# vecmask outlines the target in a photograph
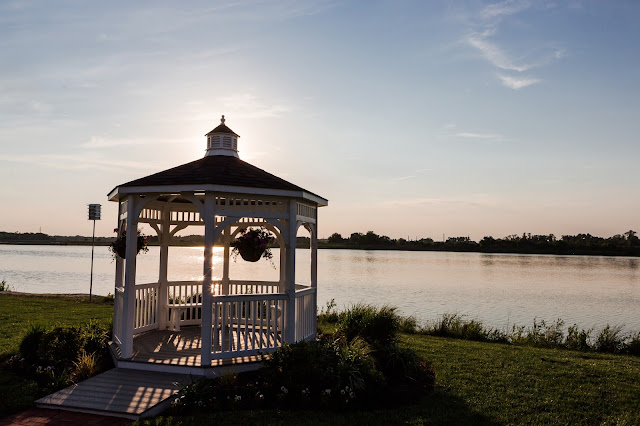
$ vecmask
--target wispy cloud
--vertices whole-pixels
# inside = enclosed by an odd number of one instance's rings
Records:
[[[496,44],[489,42],[484,34],[473,34],[467,38],[468,44],[480,51],[483,56],[493,65],[501,69],[521,72],[529,70],[533,66],[529,64],[518,64],[515,60],[511,58],[500,48]]]
[[[512,89],[517,90],[527,87],[540,82],[540,79],[524,77],[523,78],[515,77],[504,75],[498,75],[503,85]]]
[[[78,155],[63,155],[51,154],[29,155],[4,155],[0,154],[0,161],[2,161],[32,165],[63,170],[102,170],[106,171],[123,170],[131,169],[148,170],[153,167],[146,163],[138,162],[106,159],[99,156],[82,154]]]
[[[506,0],[502,2],[489,5],[484,8],[481,12],[481,17],[485,19],[489,19],[503,16],[507,16],[515,14],[524,10],[528,9],[531,5],[529,1]]]
[[[437,206],[475,207],[491,207],[499,205],[500,201],[490,194],[482,193],[478,193],[460,197],[454,197],[432,198],[424,197],[390,200],[385,201],[383,205],[387,207],[400,207]]]
[[[505,42],[499,39],[501,23],[513,16],[522,13],[534,7],[539,8],[539,4],[526,0],[506,0],[488,5],[481,9],[477,16],[475,30],[464,38],[464,42],[478,51],[486,61],[500,70],[510,73],[523,73],[549,64],[564,57],[566,53],[564,49],[546,45],[536,47],[532,49],[513,45],[510,50],[518,52],[516,54],[510,53],[502,46]],[[541,81],[537,78],[526,76],[526,77],[504,74],[498,74],[498,78],[505,87],[516,90],[531,86]]]
[[[455,134],[454,135],[454,136],[463,138],[472,139],[495,140],[502,140],[503,136],[499,134],[485,133],[460,132]]]
[[[154,145],[161,144],[172,144],[189,143],[190,141],[183,139],[169,139],[147,138],[144,139],[140,138],[133,138],[129,139],[125,138],[108,138],[96,136],[92,136],[90,140],[80,145],[80,147],[92,149],[107,148],[118,146]]]

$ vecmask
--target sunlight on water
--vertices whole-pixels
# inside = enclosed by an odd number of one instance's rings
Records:
[[[525,255],[499,255],[470,253],[331,250],[319,250],[319,274],[318,307],[334,298],[340,307],[361,301],[380,305],[386,303],[400,308],[403,313],[417,316],[421,320],[433,319],[445,312],[458,312],[497,327],[506,327],[511,324],[530,325],[535,318],[551,321],[561,317],[569,324],[576,323],[582,327],[600,327],[607,323],[624,325],[627,330],[640,330],[640,317],[636,314],[640,301],[640,258]],[[65,246],[22,246],[0,245],[0,278],[19,291],[42,293],[88,293],[89,281],[91,247]],[[203,247],[171,247],[169,251],[169,280],[202,280]],[[279,251],[274,249],[273,263],[263,260],[256,263],[245,262],[239,257],[230,263],[231,279],[248,280],[278,280]],[[94,271],[94,294],[113,293],[115,263],[106,247],[96,247]],[[138,256],[137,283],[146,283],[158,281],[159,249],[151,246],[149,253]],[[300,249],[296,252],[297,283],[306,284],[310,282],[310,259],[308,250]],[[215,248],[213,255],[213,278],[221,279],[223,248]]]

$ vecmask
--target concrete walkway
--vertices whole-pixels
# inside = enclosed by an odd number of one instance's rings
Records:
[[[181,385],[189,382],[190,378],[186,375],[151,372],[119,368],[115,368],[106,372],[37,400],[35,405],[40,408],[57,409],[87,413],[100,416],[107,416],[122,417],[134,420],[144,417],[157,415],[169,406],[172,396],[180,389]]]

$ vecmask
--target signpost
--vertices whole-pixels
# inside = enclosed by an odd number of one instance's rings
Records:
[[[101,219],[101,204],[89,204],[89,220],[93,220],[93,231],[92,242],[91,263],[91,267],[90,290],[90,304],[92,300],[92,291],[93,273],[94,253],[95,231],[95,221]]]

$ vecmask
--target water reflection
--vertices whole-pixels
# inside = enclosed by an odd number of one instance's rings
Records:
[[[559,317],[569,324],[578,323],[582,328],[600,327],[606,324],[625,324],[627,330],[640,330],[640,318],[636,313],[640,300],[639,258],[457,253],[381,251],[319,250],[318,306],[322,307],[333,298],[341,307],[361,301],[398,306],[406,314],[415,315],[422,320],[433,319],[445,312],[455,312],[468,315],[495,327],[506,327],[513,323],[530,325],[534,318],[552,321]],[[4,279],[17,290],[44,293],[75,293],[88,291],[91,248],[70,246],[16,246],[0,245],[0,280]],[[169,252],[169,280],[198,280],[203,276],[203,248],[172,247]],[[231,279],[256,280],[279,280],[279,250],[274,249],[274,267],[268,262],[247,263],[239,259],[230,263]],[[113,293],[115,265],[106,247],[96,247],[94,270],[94,291],[99,294]],[[157,247],[151,247],[148,254],[138,256],[137,283],[157,282],[159,251]],[[296,255],[297,283],[310,283],[309,250],[301,249]],[[215,248],[213,254],[213,278],[222,278],[222,248]]]

